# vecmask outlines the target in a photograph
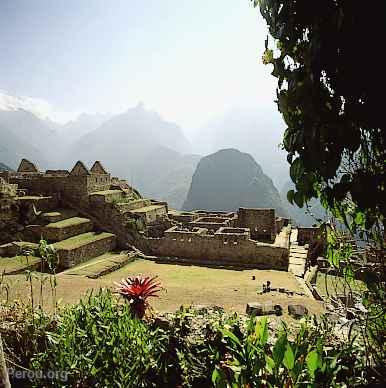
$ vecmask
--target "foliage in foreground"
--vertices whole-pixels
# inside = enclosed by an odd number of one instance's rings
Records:
[[[55,324],[47,325],[51,331],[40,333],[39,346],[25,367],[35,370],[66,371],[66,380],[36,380],[33,386],[78,387],[180,387],[276,387],[280,386],[295,387],[299,386],[320,387],[360,386],[365,384],[364,368],[361,362],[361,352],[351,344],[342,344],[332,334],[331,328],[315,321],[304,321],[298,333],[291,335],[287,327],[283,327],[276,338],[270,337],[267,319],[250,318],[244,323],[238,315],[229,316],[220,311],[202,314],[193,309],[182,309],[171,316],[167,325],[156,324],[152,319],[140,320],[133,315],[129,305],[118,301],[110,291],[102,290],[97,294],[89,296],[78,304],[61,311]]]

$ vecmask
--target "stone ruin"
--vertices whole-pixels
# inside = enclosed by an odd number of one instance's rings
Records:
[[[42,237],[55,244],[63,270],[79,263],[115,250],[140,250],[146,258],[157,257],[169,261],[181,260],[193,264],[216,265],[234,267],[288,270],[291,266],[290,240],[293,233],[289,219],[276,217],[274,209],[241,208],[236,212],[214,212],[203,210],[186,212],[168,209],[168,203],[142,197],[139,192],[124,180],[114,177],[97,160],[89,170],[80,160],[69,170],[52,170],[40,171],[35,164],[23,158],[16,172],[0,172],[0,245],[0,258],[17,256],[17,249],[24,244],[36,244]],[[311,230],[298,231],[304,245],[315,236]]]
[[[254,209],[240,208],[237,213],[233,212],[212,212],[200,210],[189,212],[170,211],[169,216],[179,224],[165,231],[163,236],[159,238],[146,238],[147,246],[152,255],[163,257],[176,257],[196,263],[237,267],[288,270],[289,261],[289,235],[291,230],[288,219],[276,219],[274,209]]]

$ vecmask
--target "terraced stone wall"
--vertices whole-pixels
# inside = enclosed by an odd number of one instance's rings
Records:
[[[114,249],[116,245],[116,236],[111,236],[111,237],[100,240],[95,241],[87,245],[72,249],[71,250],[59,249],[57,251],[61,268],[70,268],[89,259],[100,255],[106,252],[110,251]]]
[[[92,223],[91,221],[85,222],[67,226],[65,228],[55,227],[43,227],[41,231],[43,237],[49,241],[57,242],[80,234],[88,232],[92,230]]]

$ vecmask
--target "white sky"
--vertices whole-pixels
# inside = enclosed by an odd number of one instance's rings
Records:
[[[212,118],[232,109],[277,111],[274,101],[276,81],[270,74],[271,69],[261,63],[267,29],[259,11],[253,7],[249,0],[74,0],[60,1],[0,0],[0,88],[15,96],[26,96],[38,99],[35,104],[53,119],[62,122],[81,112],[122,112],[142,100],[148,108],[156,110],[165,118],[176,122],[189,132],[199,128]]]

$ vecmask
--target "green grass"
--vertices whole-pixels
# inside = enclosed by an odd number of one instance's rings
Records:
[[[151,205],[149,206],[144,207],[137,209],[131,210],[131,212],[140,213],[145,213],[153,210],[158,209],[163,207],[163,205]]]
[[[41,215],[41,217],[49,221],[51,219],[58,220],[63,220],[69,218],[75,217],[77,214],[77,212],[71,209],[57,209],[59,210],[48,212],[46,212]],[[58,221],[53,221],[56,222]]]
[[[114,282],[119,281],[124,278],[138,274],[143,274],[147,276],[158,276],[165,290],[161,292],[159,298],[151,299],[151,305],[158,311],[174,311],[182,305],[197,304],[211,304],[222,306],[229,311],[245,312],[246,304],[250,302],[258,302],[262,303],[271,302],[281,304],[286,317],[287,315],[287,304],[292,303],[304,304],[311,313],[319,314],[323,309],[323,304],[305,296],[295,296],[289,297],[281,293],[270,293],[258,295],[257,292],[267,280],[271,281],[271,287],[282,287],[297,292],[303,292],[303,290],[293,275],[284,271],[260,270],[244,270],[240,271],[193,266],[189,266],[166,264],[160,264],[147,260],[137,259],[118,270],[96,279],[92,279],[85,276],[78,276],[62,274],[58,275],[57,297],[63,304],[72,303],[77,303],[82,295],[88,290],[92,289],[97,290],[103,287],[114,288]],[[18,299],[28,298],[29,292],[28,284],[25,280],[25,275],[7,275],[4,280],[10,285],[11,299]],[[44,294],[49,301],[51,291],[48,285],[44,285]],[[35,286],[38,293],[39,284],[36,280]],[[251,276],[255,276],[254,281]]]
[[[105,232],[97,234],[98,233],[93,232],[89,232],[87,233],[81,234],[59,242],[54,244],[55,249],[59,250],[62,249],[68,250],[77,248],[86,244],[94,241],[98,241],[104,239],[107,237],[115,236],[113,234]]]
[[[36,257],[32,256],[15,256],[17,257],[0,258],[0,272],[7,274],[13,273],[20,272],[31,267],[36,267],[41,263],[41,258]]]
[[[0,247],[4,247],[12,245],[16,245],[20,250],[23,249],[36,249],[38,246],[38,244],[29,242],[19,241],[15,241],[15,242],[3,244],[4,245],[0,245]]]
[[[50,198],[52,197],[46,196],[20,196],[15,198],[18,200],[40,200]]]
[[[57,228],[59,229],[71,226],[78,225],[91,222],[90,221],[90,220],[86,218],[77,217],[73,217],[64,220],[52,223],[46,226],[49,228]]]
[[[106,190],[104,191],[92,192],[91,195],[101,195],[103,196],[112,194],[116,194],[120,193],[122,194],[124,193],[120,190]]]
[[[366,286],[362,281],[358,280],[354,280],[350,285],[341,277],[327,274],[319,272],[317,276],[316,286],[321,295],[326,296],[333,296],[350,291],[350,286],[353,291],[359,292],[366,290]]]
[[[121,267],[129,262],[133,260],[133,258],[128,257],[127,253],[119,253],[109,252],[94,258],[78,265],[64,272],[63,271],[63,275],[73,275],[84,276],[92,278],[97,278],[102,274]]]

